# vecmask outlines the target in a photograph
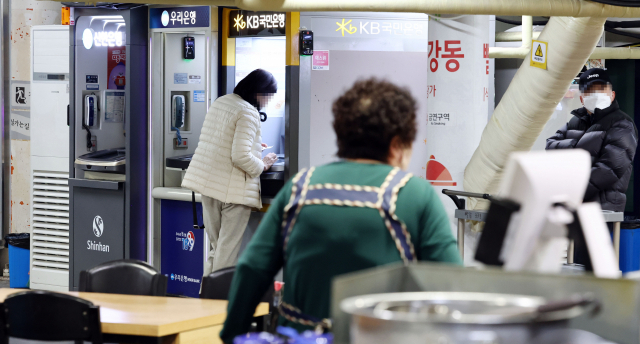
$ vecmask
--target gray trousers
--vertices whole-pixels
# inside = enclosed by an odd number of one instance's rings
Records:
[[[207,261],[204,266],[203,276],[207,276],[212,272],[228,267],[237,265],[239,252],[241,247],[242,239],[251,214],[251,208],[247,206],[243,205],[224,203],[210,197],[202,196],[203,213],[203,217],[205,229],[210,242],[210,249]]]

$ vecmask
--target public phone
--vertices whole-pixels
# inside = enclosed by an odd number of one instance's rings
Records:
[[[90,128],[98,126],[99,116],[99,100],[98,96],[94,94],[84,95],[84,116],[82,124],[83,129],[87,131],[86,140],[86,145],[87,151],[91,152],[96,151],[97,147],[97,140],[96,136],[92,135]]]
[[[186,148],[186,141],[183,140],[180,131],[185,125],[186,106],[185,95],[173,95],[172,98],[171,116],[171,121],[172,129],[176,131],[176,135],[177,137],[174,141],[174,148]]]
[[[85,110],[84,125],[90,127],[94,126],[98,120],[98,97],[95,95],[85,95]]]
[[[195,38],[193,37],[184,37],[183,54],[183,58],[186,59],[194,59],[195,57]]]
[[[185,101],[185,97],[182,95],[173,95],[172,100],[172,126],[177,130],[184,127],[186,108]]]
[[[300,41],[299,45],[300,49],[300,55],[308,56],[313,55],[313,32],[309,30],[303,30],[299,32]]]

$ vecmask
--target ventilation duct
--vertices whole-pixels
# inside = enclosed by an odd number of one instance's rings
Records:
[[[593,18],[552,17],[538,38],[548,43],[547,58],[547,70],[529,66],[528,59],[523,62],[485,129],[480,143],[465,170],[464,187],[466,191],[495,194],[508,156],[513,152],[530,150],[557,105],[567,91],[572,81],[579,72],[593,51],[602,34],[605,17]],[[482,209],[488,205],[472,198],[468,200],[470,209]]]
[[[640,17],[640,8],[635,8],[612,6],[584,0],[456,0],[344,0],[236,0],[235,5],[242,9],[258,11],[358,11],[381,12],[403,12],[488,15],[496,15],[519,16],[525,15],[532,16],[609,17]],[[209,3],[213,5],[219,1],[214,0]]]

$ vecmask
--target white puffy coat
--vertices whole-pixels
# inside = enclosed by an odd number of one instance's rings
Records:
[[[264,164],[261,158],[262,152],[261,141],[260,116],[256,108],[236,94],[228,94],[217,99],[212,105],[205,118],[198,146],[187,170],[181,186],[226,203],[239,204],[258,208],[262,207],[260,192],[260,176],[264,168]]]

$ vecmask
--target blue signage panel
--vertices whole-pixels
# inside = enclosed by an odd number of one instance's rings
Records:
[[[194,6],[192,7],[157,8],[150,8],[149,13],[150,25],[150,29],[173,28],[210,27],[210,6]]]
[[[180,295],[197,298],[199,295],[200,285],[203,273],[204,257],[204,229],[193,229],[191,202],[168,200],[161,200],[161,273],[168,277],[168,286],[167,290],[168,294]],[[202,205],[198,202],[197,206],[198,218],[202,220]]]

